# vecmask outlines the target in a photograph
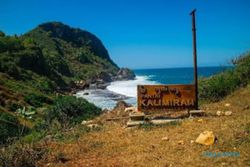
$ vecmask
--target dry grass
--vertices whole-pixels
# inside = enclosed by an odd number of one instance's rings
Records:
[[[94,130],[86,134],[81,135],[78,139],[70,142],[50,142],[51,151],[48,155],[47,159],[39,162],[40,166],[117,166],[147,166],[151,167],[178,166],[202,166],[206,167],[223,166],[250,166],[250,111],[249,107],[250,103],[250,85],[247,88],[239,90],[219,103],[203,105],[202,108],[208,113],[208,117],[189,119],[185,119],[181,124],[173,125],[167,125],[160,127],[144,127],[129,129],[122,127],[120,123],[112,123],[104,124],[102,129],[98,131]],[[195,140],[203,130],[212,130],[219,140],[212,146],[203,146],[190,141]],[[235,157],[231,156],[225,157],[207,157],[202,154],[206,151],[215,152],[239,152],[241,156]],[[216,110],[229,110],[233,112],[232,116],[215,116]],[[162,137],[168,137],[169,141],[161,141]],[[225,103],[230,103],[231,107],[225,107]],[[179,140],[183,140],[184,144],[178,144]]]

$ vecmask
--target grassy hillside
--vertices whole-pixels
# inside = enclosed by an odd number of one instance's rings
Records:
[[[75,82],[94,82],[101,75],[109,79],[116,75],[119,70],[118,66],[111,60],[107,51],[101,41],[94,35],[86,31],[70,27],[59,22],[52,22],[39,25],[38,27],[23,35],[19,36],[8,36],[0,31],[0,111],[1,117],[0,121],[1,127],[5,127],[9,126],[11,128],[0,128],[0,144],[7,141],[8,136],[13,137],[14,132],[21,129],[21,133],[14,133],[18,136],[23,135],[22,129],[25,125],[25,129],[34,129],[35,126],[48,116],[50,120],[60,116],[65,118],[64,122],[59,122],[63,127],[66,124],[79,122],[80,118],[89,118],[100,113],[100,109],[94,106],[83,99],[77,100],[73,97],[61,97],[57,92],[62,92],[76,86]],[[16,124],[15,129],[11,123]],[[54,113],[49,111],[56,111]]]
[[[197,166],[208,167],[221,166],[242,167],[250,165],[249,153],[250,145],[250,110],[249,106],[250,102],[250,85],[239,89],[219,102],[203,105],[201,108],[207,112],[207,117],[188,119],[183,120],[181,123],[174,123],[158,126],[143,126],[130,129],[124,128],[122,122],[108,122],[103,125],[101,129],[94,129],[87,133],[82,133],[81,126],[71,132],[65,133],[61,139],[54,139],[53,142],[47,144],[51,151],[44,159],[38,162],[38,166],[46,166],[46,165],[58,167],[63,166],[71,167],[76,166],[101,166],[105,167],[112,166],[134,166],[139,167],[150,166],[172,166],[176,167],[191,166]],[[208,146],[202,146],[194,142],[201,132],[207,130],[212,130],[218,139],[214,145]],[[229,110],[233,112],[231,116],[216,116],[216,110],[225,111]],[[231,153],[237,153],[237,156],[217,156],[222,153]],[[232,104],[228,107],[224,106],[227,103]],[[168,138],[168,140],[162,140],[162,138]],[[209,156],[205,153],[212,153]]]
[[[110,58],[107,51],[100,40],[91,33],[78,29],[73,28],[58,22],[52,22],[39,25],[38,27],[27,33],[21,36],[7,36],[3,33],[0,34],[0,81],[1,85],[0,90],[1,91],[0,98],[1,105],[0,110],[13,111],[19,107],[29,105],[36,107],[43,106],[43,103],[51,104],[55,91],[68,88],[74,86],[74,82],[80,80],[86,81],[89,80],[95,80],[101,74],[111,77],[118,73],[119,68]]]

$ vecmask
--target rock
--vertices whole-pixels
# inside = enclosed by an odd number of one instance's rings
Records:
[[[136,108],[134,107],[127,107],[127,109],[126,107],[124,111],[127,112],[131,113],[132,112],[136,112]]]
[[[215,140],[215,136],[212,131],[205,131],[203,132],[199,135],[195,141],[196,143],[204,145],[208,145],[206,146],[214,144]]]
[[[97,80],[104,82],[111,82],[112,80],[111,76],[113,75],[106,72],[102,72],[98,75],[98,79]]]
[[[232,111],[225,111],[224,115],[227,116],[231,116],[232,115]]]
[[[107,86],[109,86],[109,83],[98,83],[97,85],[96,83],[96,88],[99,89],[106,89]]]
[[[203,121],[203,119],[199,119],[196,121],[202,123]]]
[[[191,140],[190,143],[193,144],[194,142],[194,140]]]
[[[226,103],[225,106],[226,107],[230,107],[232,105],[230,103]]]
[[[180,145],[183,145],[184,143],[184,141],[183,140],[179,140],[177,143]]]
[[[126,103],[127,102],[122,101],[118,101],[116,105],[113,110],[120,110],[124,111],[126,107],[127,108],[132,106],[131,105]]]
[[[169,141],[169,138],[168,137],[164,137],[160,140],[165,141]]]
[[[101,126],[97,124],[89,124],[86,126],[92,129],[95,128],[99,128]]]
[[[109,112],[103,112],[102,116],[109,120],[125,120],[126,122],[129,118],[129,112],[125,112],[125,109],[131,107],[132,107],[132,105],[125,103],[127,102],[122,101],[118,101],[116,105],[113,109],[108,111]],[[122,117],[126,119],[115,119],[117,118],[122,118]],[[124,121],[122,122],[125,123]],[[114,119],[112,119],[113,117]]]
[[[90,95],[88,94],[90,93],[87,92],[83,93],[83,95]]]
[[[91,120],[88,121],[84,120],[80,123],[83,125],[93,124],[92,123],[94,122]]]
[[[224,115],[224,112],[218,110],[216,113],[217,116],[221,116]]]
[[[110,112],[107,108],[106,108],[102,110],[103,113]]]
[[[116,80],[131,80],[135,79],[135,75],[133,71],[127,68],[122,68],[118,71],[117,75]]]

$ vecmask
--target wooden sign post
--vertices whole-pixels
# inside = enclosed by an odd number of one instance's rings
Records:
[[[194,67],[194,76],[195,92],[195,109],[198,110],[198,84],[197,69],[197,54],[196,39],[196,30],[195,15],[196,9],[194,9],[190,14],[192,17],[192,24],[193,40],[193,51]]]
[[[179,110],[188,109],[198,109],[198,90],[197,67],[197,58],[196,37],[195,14],[195,10],[194,10],[189,14],[192,15],[192,21],[193,43],[193,49],[194,71],[194,84],[190,85],[138,85],[137,90],[137,103],[138,111],[144,112],[145,113],[149,113],[161,111]]]

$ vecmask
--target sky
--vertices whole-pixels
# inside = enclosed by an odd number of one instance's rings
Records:
[[[250,0],[0,0],[0,30],[9,35],[18,34],[23,34],[34,28],[41,23],[52,21],[59,21],[72,27],[80,28],[88,31],[96,35],[103,43],[107,49],[113,61],[121,67],[128,67],[133,69],[150,68],[193,67],[191,19],[190,12],[195,8],[197,9],[196,16],[197,38],[198,66],[217,66],[228,65],[231,59],[236,57],[250,50]]]

